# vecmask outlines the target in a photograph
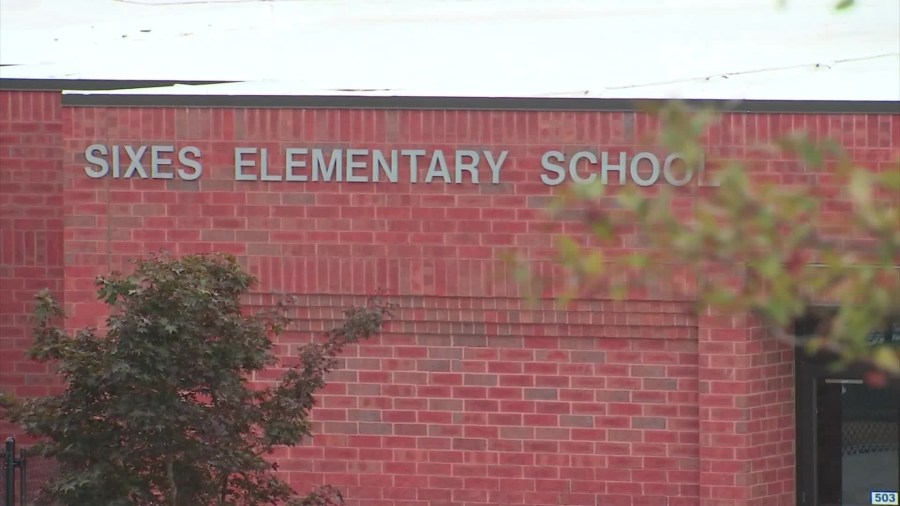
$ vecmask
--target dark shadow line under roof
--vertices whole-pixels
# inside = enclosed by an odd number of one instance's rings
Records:
[[[90,107],[201,107],[224,108],[299,108],[322,109],[390,109],[489,110],[635,112],[657,107],[669,100],[663,99],[598,98],[584,97],[480,97],[337,95],[255,95],[145,94],[74,93],[62,95],[63,106]],[[752,100],[689,99],[681,101],[695,107],[709,107],[722,112],[751,113],[847,114],[900,114],[900,101],[810,100]],[[0,79],[0,90],[60,91],[65,90],[90,92],[164,87],[178,85],[196,86],[233,83],[234,81],[44,79]]]
[[[637,112],[655,108],[669,101],[664,99],[578,98],[558,97],[460,97],[306,95],[299,96],[283,95],[165,95],[121,94],[67,94],[62,97],[63,106],[98,107],[173,107],[353,109],[463,110],[550,111]],[[706,100],[681,100],[695,108],[710,108],[723,112],[747,113],[849,114],[900,114],[900,102],[882,101]]]
[[[125,89],[152,88],[179,85],[203,85],[224,84],[234,82],[225,80],[205,81],[177,80],[120,80],[98,79],[44,79],[16,78],[0,78],[0,90],[60,91],[65,90],[90,91],[105,91]]]

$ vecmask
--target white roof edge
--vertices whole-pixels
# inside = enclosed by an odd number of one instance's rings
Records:
[[[184,85],[106,90],[67,90],[66,94],[362,96],[443,97],[572,97],[630,99],[687,99],[900,101],[900,3],[895,0],[862,0],[849,12],[833,12],[828,0],[789,0],[787,9],[776,9],[767,1],[732,0],[727,7],[717,0],[633,0],[626,4],[612,0],[486,0],[465,2],[445,0],[360,0],[191,3],[185,0],[137,0],[127,3],[104,0],[45,0],[36,4],[25,0],[0,0],[0,64],[18,64],[0,67],[0,79],[82,79],[116,81],[228,81],[221,84]]]

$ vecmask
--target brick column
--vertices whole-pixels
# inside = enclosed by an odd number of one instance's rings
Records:
[[[58,382],[55,374],[42,365],[25,358],[24,352],[32,344],[30,319],[35,303],[34,296],[39,290],[48,289],[57,297],[61,296],[63,279],[63,249],[62,180],[60,171],[61,143],[60,94],[55,92],[2,90],[0,94],[0,181],[0,390],[22,397],[47,394]],[[4,435],[17,435],[18,428],[0,424]]]
[[[702,506],[786,506],[795,504],[795,438],[793,350],[766,335],[766,331],[746,317],[729,317],[703,315],[698,320],[700,464],[699,485]]]

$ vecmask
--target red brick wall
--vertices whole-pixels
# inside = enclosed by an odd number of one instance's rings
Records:
[[[646,115],[632,113],[63,107],[63,212],[65,301],[73,327],[97,323],[103,312],[94,299],[91,283],[96,274],[123,267],[129,258],[162,248],[178,253],[219,250],[236,254],[261,283],[250,304],[266,306],[276,293],[298,293],[303,328],[280,339],[277,349],[286,357],[360,297],[385,287],[402,308],[383,336],[349,350],[315,412],[318,434],[310,446],[285,450],[276,456],[284,473],[300,489],[326,481],[344,488],[350,505],[420,506],[508,504],[589,505],[752,505],[794,503],[794,438],[792,353],[779,348],[748,320],[691,314],[689,303],[651,294],[628,302],[580,301],[564,312],[545,302],[529,308],[498,257],[509,247],[518,247],[540,262],[549,258],[554,232],[578,230],[569,223],[549,225],[540,212],[552,190],[540,183],[540,155],[548,150],[603,149],[636,153],[654,124]],[[511,150],[499,184],[234,182],[233,147],[267,147],[277,168],[285,147],[322,147]],[[856,159],[882,170],[899,149],[900,116],[729,114],[709,134],[709,153],[751,161],[755,177],[785,184],[812,183],[828,198],[839,224],[842,195],[827,172],[809,172],[787,160],[774,160],[750,145],[799,128],[838,138]],[[195,145],[203,151],[204,175],[197,181],[89,179],[85,175],[83,150],[93,143]],[[687,209],[708,190],[685,187],[678,204]],[[26,327],[3,327],[20,340]],[[15,373],[9,384],[26,381],[32,375]],[[626,233],[617,252],[633,248]],[[25,314],[19,304],[9,314]]]
[[[320,482],[332,482],[346,491],[355,505],[523,504],[584,505],[615,504],[697,504],[697,378],[695,322],[684,315],[685,305],[671,302],[578,303],[565,313],[545,305],[534,309],[518,300],[428,296],[397,298],[401,306],[395,321],[381,338],[346,351],[342,370],[336,373],[315,413],[318,431],[313,446],[292,449],[279,456],[281,467],[299,489]],[[309,328],[318,328],[320,318],[336,317],[336,308],[351,303],[344,297],[320,295],[301,299],[301,307],[311,307]],[[289,348],[303,338],[281,340]]]
[[[63,283],[62,142],[62,129],[59,93],[0,91],[0,389],[22,396],[47,394],[49,385],[56,383],[54,376],[48,373],[45,367],[25,359],[23,352],[30,342],[29,317],[35,292],[46,288],[61,296]],[[0,422],[4,436],[15,432],[10,426]]]
[[[704,505],[734,504],[763,506],[795,504],[795,439],[793,352],[765,335],[765,331],[744,318],[725,318],[704,314],[700,317],[699,350],[700,419],[699,438],[700,472],[700,496]]]

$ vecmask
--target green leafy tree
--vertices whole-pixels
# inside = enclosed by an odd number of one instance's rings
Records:
[[[242,312],[241,299],[255,280],[241,269],[234,258],[218,255],[199,255],[180,258],[152,257],[137,262],[133,276],[113,275],[97,279],[99,297],[111,308],[104,332],[84,328],[71,335],[58,326],[63,315],[58,304],[45,293],[40,294],[35,312],[34,344],[29,353],[35,360],[55,362],[66,383],[65,391],[55,396],[32,399],[10,409],[14,419],[42,441],[39,451],[59,462],[59,473],[44,490],[45,499],[68,505],[227,505],[291,504],[309,506],[327,506],[342,501],[338,490],[325,486],[302,498],[272,473],[274,465],[265,458],[277,445],[298,445],[310,432],[309,414],[315,403],[314,394],[325,385],[325,378],[343,347],[379,332],[391,308],[375,300],[367,307],[348,310],[341,325],[327,333],[323,342],[303,345],[296,366],[288,367],[277,385],[265,388],[249,384],[253,373],[276,364],[270,336],[281,333],[290,322],[283,308],[250,316]]]
[[[815,188],[804,184],[777,184],[751,176],[754,167],[743,161],[713,160],[718,187],[697,189],[662,187],[647,189],[630,186],[613,191],[599,184],[569,186],[556,197],[549,208],[555,218],[574,219],[583,224],[583,233],[560,236],[557,245],[558,260],[567,273],[565,286],[556,286],[563,300],[599,294],[620,298],[637,291],[697,301],[697,310],[726,315],[751,315],[775,338],[831,361],[836,367],[860,366],[868,370],[868,379],[874,384],[897,383],[900,376],[900,271],[900,161],[881,168],[860,167],[836,144],[795,132],[759,149],[778,160],[790,160],[834,180],[830,184],[841,188],[842,213],[830,212]],[[692,110],[683,104],[674,102],[652,109],[660,123],[658,138],[650,142],[681,154],[686,162],[684,169],[698,171],[704,155],[704,136],[718,117],[712,110]],[[816,328],[801,335],[794,332],[795,322],[818,312]],[[518,274],[542,286],[527,262],[518,263]]]

